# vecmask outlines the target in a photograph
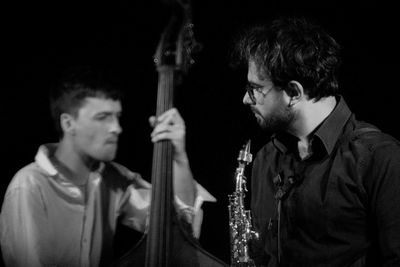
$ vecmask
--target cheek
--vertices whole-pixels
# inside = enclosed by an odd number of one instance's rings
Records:
[[[259,99],[258,103],[257,101],[257,106],[259,106],[259,110],[263,110],[263,113],[270,114],[275,113],[275,112],[280,110],[285,107],[286,107],[285,101],[282,97],[282,95],[272,94],[275,92],[270,92],[272,93],[264,98]]]
[[[92,143],[96,143],[97,140],[100,140],[100,138],[102,130],[98,128],[100,127],[95,127],[92,125],[87,125],[83,127],[82,127],[77,130],[77,136],[81,143],[88,145]]]
[[[263,116],[264,117],[269,115],[273,113],[276,108],[276,102],[265,100],[267,99],[262,99],[257,102],[256,109],[258,110],[259,114]]]

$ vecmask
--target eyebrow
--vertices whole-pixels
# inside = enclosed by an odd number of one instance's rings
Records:
[[[248,81],[247,84],[248,85],[252,87],[262,87],[265,86],[258,83],[250,81]]]
[[[94,117],[98,116],[109,115],[117,114],[117,116],[121,116],[122,115],[122,111],[115,112],[109,111],[101,111],[99,112],[94,114]]]

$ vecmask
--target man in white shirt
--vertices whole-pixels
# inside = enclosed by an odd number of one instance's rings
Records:
[[[43,145],[39,148],[34,162],[21,169],[13,178],[6,192],[0,217],[0,239],[4,262],[8,266],[108,266],[112,258],[112,243],[118,219],[124,224],[139,231],[145,231],[151,196],[151,185],[138,174],[113,161],[117,152],[118,138],[122,130],[119,120],[122,110],[119,93],[103,80],[103,76],[89,69],[81,69],[77,72],[71,74],[64,79],[51,98],[52,114],[60,134],[60,143]],[[199,235],[202,213],[200,208],[202,201],[216,201],[213,197],[193,179],[185,147],[185,123],[176,109],[171,109],[158,117],[150,119],[154,129],[151,135],[152,142],[163,140],[170,140],[174,148],[173,173],[176,209],[192,224],[194,234]]]

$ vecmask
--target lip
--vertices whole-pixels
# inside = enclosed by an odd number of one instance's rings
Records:
[[[116,139],[109,139],[108,141],[107,139],[105,143],[108,144],[117,144],[118,142],[118,140]]]

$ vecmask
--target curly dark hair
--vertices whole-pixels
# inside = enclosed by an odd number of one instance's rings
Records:
[[[311,99],[317,101],[323,97],[336,95],[338,90],[338,84],[336,75],[340,64],[340,47],[335,40],[320,27],[303,18],[289,17],[284,17],[273,21],[270,26],[260,25],[253,26],[242,35],[240,36],[235,48],[235,60],[240,63],[246,64],[250,61],[254,61],[259,70],[262,79],[269,78],[278,88],[285,89],[290,81],[294,80],[298,82],[302,85],[307,96]]]
[[[91,97],[95,97],[107,99],[120,100],[122,99],[122,95],[121,86],[112,72],[108,69],[100,67],[88,66],[75,66],[65,70],[58,82],[50,92],[50,109],[53,121],[57,132],[60,138],[64,135],[63,134],[60,123],[60,118],[61,114],[66,113],[70,114],[76,117],[79,110],[85,102],[86,98]]]

